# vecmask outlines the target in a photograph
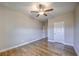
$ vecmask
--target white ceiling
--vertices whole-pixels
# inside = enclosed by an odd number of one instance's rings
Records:
[[[8,7],[18,10],[26,14],[26,15],[30,15],[30,17],[36,18],[34,18],[40,20],[40,21],[46,21],[48,19],[55,17],[54,17],[64,13],[66,13],[71,11],[73,11],[76,6],[79,3],[76,3],[76,2],[51,2],[51,3],[47,3],[50,4],[50,7],[54,9],[51,13],[48,14],[48,16],[41,15],[42,16],[36,17],[37,14],[32,14],[30,13],[30,10],[32,10],[32,8],[31,8],[34,4],[37,4],[35,2],[4,2],[2,3],[1,1],[0,5]],[[33,9],[35,9],[33,8]]]

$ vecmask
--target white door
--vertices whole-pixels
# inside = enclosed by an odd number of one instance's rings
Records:
[[[58,22],[54,23],[54,40],[55,42],[64,43],[64,22]]]

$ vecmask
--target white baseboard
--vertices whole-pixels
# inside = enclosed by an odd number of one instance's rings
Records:
[[[65,45],[74,46],[72,44],[66,43],[61,43]],[[57,41],[51,40],[47,40],[50,42],[55,42]],[[59,43],[60,43],[60,42],[59,41]]]
[[[63,44],[65,45],[72,46],[73,48],[73,44],[65,43]]]
[[[74,46],[75,51],[77,54],[77,56],[79,56],[79,52],[77,48]]]
[[[72,46],[77,54],[78,57],[79,55],[79,51],[76,47],[75,48],[73,44],[65,43],[63,44],[66,45]],[[51,40],[47,40],[50,42],[55,42],[57,41]]]
[[[36,41],[39,40],[44,39],[42,38],[34,40],[33,40],[29,42],[24,42],[15,46],[4,49],[0,50],[0,52],[8,51],[9,50],[22,46],[28,44]]]
[[[56,42],[53,40],[47,40],[50,42]]]
[[[43,36],[43,38],[47,38],[47,36]]]

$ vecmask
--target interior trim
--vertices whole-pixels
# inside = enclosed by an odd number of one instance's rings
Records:
[[[74,46],[72,44],[66,43],[61,43],[65,45]],[[51,40],[47,40],[50,42],[55,42],[57,41]],[[60,43],[60,42],[59,41],[59,43]]]
[[[15,48],[28,44],[29,44],[38,40],[44,39],[42,38],[39,39],[36,39],[29,42],[25,42],[12,47],[11,47],[4,49],[0,50],[0,52],[4,52]]]
[[[79,52],[77,48],[74,46],[75,51],[77,55],[78,56],[79,56]]]

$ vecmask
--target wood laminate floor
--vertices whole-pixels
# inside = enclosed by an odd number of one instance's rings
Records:
[[[76,56],[76,54],[73,48],[73,47],[61,44],[62,43],[55,43],[57,42],[51,43],[53,42],[48,42],[48,40],[46,39],[41,39],[43,40],[39,40],[35,42],[29,44],[16,48],[13,49],[8,51],[2,52],[1,51],[0,56]]]

